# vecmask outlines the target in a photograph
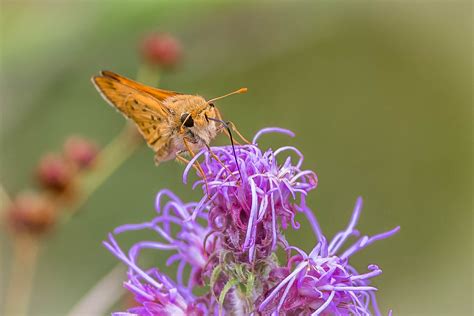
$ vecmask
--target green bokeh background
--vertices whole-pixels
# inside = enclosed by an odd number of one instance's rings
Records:
[[[373,245],[353,258],[354,265],[363,269],[370,263],[378,263],[385,273],[375,279],[382,311],[393,308],[395,315],[472,315],[472,4],[468,1],[257,1],[1,1],[1,71],[0,182],[12,195],[31,185],[31,176],[37,161],[45,152],[58,150],[68,135],[77,134],[92,138],[103,146],[121,130],[124,120],[102,101],[88,79],[102,69],[109,69],[131,77],[135,77],[139,63],[137,44],[142,35],[152,31],[170,32],[182,40],[185,59],[176,71],[163,76],[161,87],[213,97],[242,86],[250,88],[247,95],[234,97],[218,102],[225,118],[233,120],[244,134],[250,136],[264,126],[278,126],[292,129],[297,135],[293,140],[282,136],[267,136],[261,143],[265,146],[295,145],[305,154],[304,167],[314,169],[319,175],[319,187],[310,195],[309,204],[315,211],[325,232],[331,236],[346,225],[357,195],[364,196],[365,204],[359,226],[362,232],[372,235],[399,225],[403,228],[395,237]],[[59,227],[43,242],[33,293],[30,315],[64,315],[78,299],[118,262],[100,245],[107,233],[119,224],[148,220],[153,214],[154,197],[159,188],[169,188],[187,198],[197,198],[199,194],[179,181],[183,167],[173,162],[154,168],[151,151],[143,147],[116,172],[91,198],[75,219]],[[316,240],[305,223],[299,232],[290,232],[289,240],[309,251]],[[1,285],[4,291],[11,249],[7,234],[2,232]],[[164,257],[155,258],[160,265]],[[223,136],[216,143],[225,143]]]

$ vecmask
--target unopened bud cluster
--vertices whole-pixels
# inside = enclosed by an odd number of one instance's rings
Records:
[[[9,205],[7,205],[7,223],[10,229],[14,233],[27,233],[37,235],[48,231],[53,227],[62,208],[74,202],[78,189],[77,187],[79,178],[83,172],[88,172],[94,167],[98,153],[98,146],[92,142],[80,137],[71,137],[65,142],[62,153],[47,153],[40,160],[35,170],[34,175],[39,186],[38,190],[23,191],[16,195]]]

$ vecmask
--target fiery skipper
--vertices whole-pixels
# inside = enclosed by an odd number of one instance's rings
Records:
[[[157,165],[162,162],[178,158],[185,159],[178,155],[183,152],[189,152],[193,157],[195,152],[204,147],[209,147],[210,142],[223,130],[228,129],[228,125],[223,121],[220,113],[213,102],[227,96],[239,93],[245,93],[247,89],[243,88],[223,96],[206,101],[202,96],[183,94],[151,87],[134,81],[109,71],[102,71],[100,76],[93,76],[92,82],[105,100],[119,111],[128,119],[133,121],[151,149],[155,152],[155,161]],[[235,128],[234,130],[245,140]]]

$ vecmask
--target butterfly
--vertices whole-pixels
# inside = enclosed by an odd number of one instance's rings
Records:
[[[106,101],[134,123],[150,148],[154,151],[155,155],[154,159],[156,164],[177,158],[186,161],[180,154],[186,152],[194,156],[196,152],[205,147],[209,147],[211,141],[221,132],[226,129],[230,135],[229,125],[233,127],[240,137],[246,141],[244,137],[236,130],[232,123],[223,121],[220,113],[213,102],[217,100],[234,94],[245,93],[247,89],[243,88],[217,98],[207,100],[201,96],[186,94],[155,88],[142,84],[110,71],[102,71],[101,75],[92,77],[92,81],[99,92]]]

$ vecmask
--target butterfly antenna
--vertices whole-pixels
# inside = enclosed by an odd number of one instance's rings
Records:
[[[208,104],[223,98],[227,97],[231,95],[245,93],[249,90],[246,88],[241,88],[237,90],[222,96],[211,99],[207,101]],[[226,122],[221,121],[221,123],[223,123],[224,124]]]
[[[234,142],[230,127],[229,127],[228,123],[222,120],[213,118],[207,118],[210,120],[218,122],[222,124],[226,129],[228,131],[232,149],[236,164],[239,174],[241,181],[243,180],[242,175],[238,161],[235,148]]]

